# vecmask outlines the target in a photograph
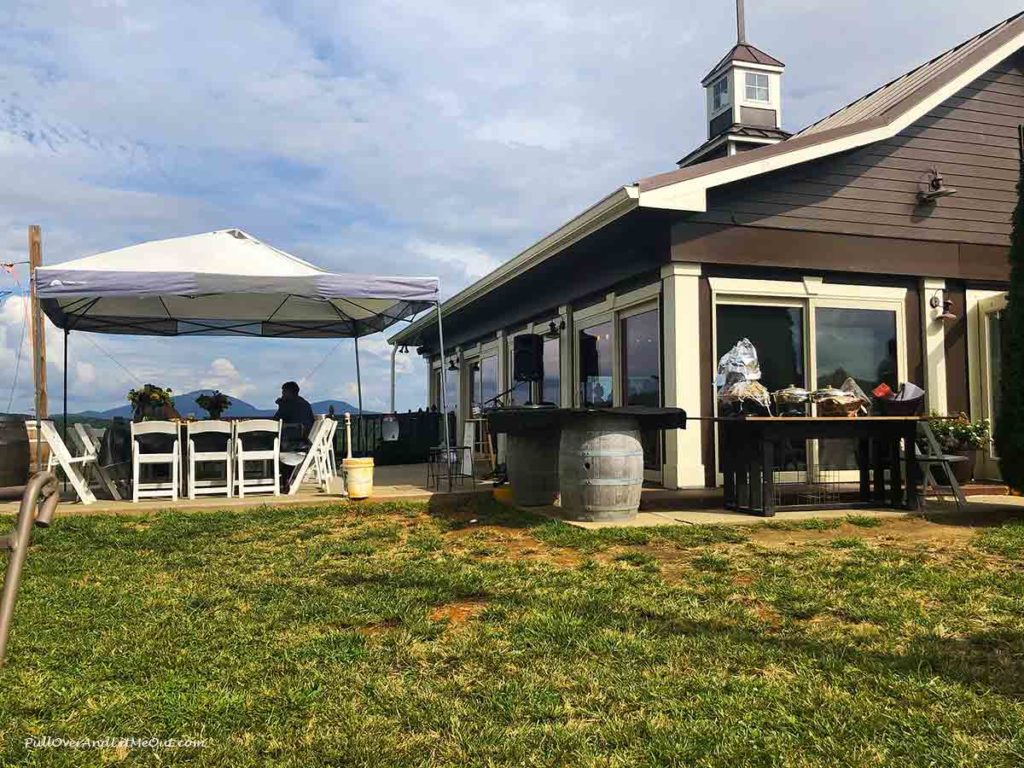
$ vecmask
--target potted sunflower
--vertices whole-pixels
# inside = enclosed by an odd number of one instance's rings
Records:
[[[988,420],[982,419],[972,420],[962,413],[954,418],[933,418],[930,422],[931,428],[943,451],[949,454],[963,456],[967,461],[952,463],[953,474],[959,483],[966,483],[973,479],[973,473],[978,457],[979,452],[988,446],[990,439],[990,426]]]
[[[170,388],[164,388],[151,384],[146,384],[141,387],[129,391],[127,398],[133,409],[133,420],[140,421],[165,418],[169,408],[173,409],[174,403]]]

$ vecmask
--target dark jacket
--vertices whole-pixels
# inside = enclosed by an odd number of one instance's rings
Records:
[[[310,433],[315,419],[313,411],[309,403],[299,395],[278,398],[277,402],[278,408],[273,418],[281,421],[285,424],[302,424],[304,438]]]

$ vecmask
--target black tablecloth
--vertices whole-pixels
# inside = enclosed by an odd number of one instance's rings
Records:
[[[492,433],[515,433],[535,430],[558,429],[578,419],[590,417],[610,417],[626,419],[637,422],[640,429],[685,429],[687,416],[682,408],[660,408],[645,406],[625,406],[616,408],[506,408],[485,412]]]

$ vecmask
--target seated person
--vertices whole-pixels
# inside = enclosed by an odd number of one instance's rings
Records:
[[[276,402],[278,406],[273,418],[280,421],[285,425],[299,425],[302,434],[296,435],[282,435],[282,449],[287,443],[292,450],[296,442],[305,444],[313,426],[315,418],[310,404],[299,394],[300,389],[297,383],[289,380],[282,385],[282,395]]]

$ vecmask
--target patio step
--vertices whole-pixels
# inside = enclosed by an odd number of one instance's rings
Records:
[[[974,482],[961,486],[965,496],[969,497],[974,496],[1007,496],[1011,495],[1008,486],[1004,484],[995,482]]]

